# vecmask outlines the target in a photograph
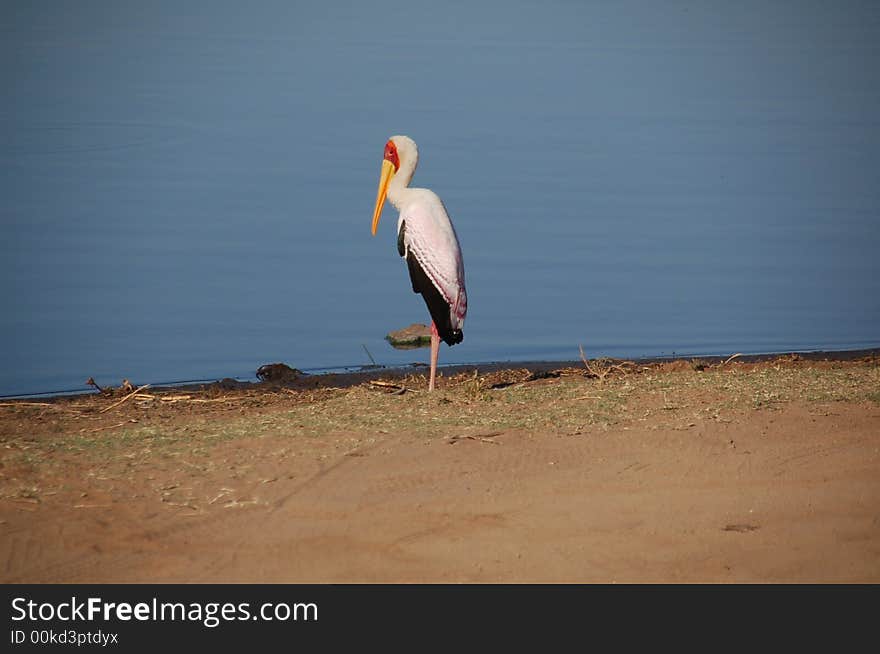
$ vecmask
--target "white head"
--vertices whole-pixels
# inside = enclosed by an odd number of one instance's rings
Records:
[[[381,213],[385,200],[389,184],[394,177],[399,173],[404,186],[408,184],[414,174],[418,161],[418,149],[416,144],[410,137],[402,135],[395,135],[388,140],[385,146],[379,185],[372,223],[372,234],[375,235]]]
[[[386,157],[388,153],[388,144],[392,145],[397,152],[398,156],[398,169],[405,163],[413,162],[417,165],[418,157],[418,149],[416,143],[410,137],[403,135],[396,135],[391,137],[386,145]]]

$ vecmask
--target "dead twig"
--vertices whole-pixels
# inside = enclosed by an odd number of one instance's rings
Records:
[[[454,435],[446,438],[449,444],[454,444],[460,440],[465,439],[488,443],[495,445],[501,445],[501,443],[491,439],[502,432],[499,432],[491,434],[487,434],[483,436],[467,435]]]
[[[362,346],[371,362],[372,365],[378,367],[378,365],[371,354],[364,343]]]
[[[370,380],[369,383],[370,385],[377,386],[385,388],[392,388],[397,389],[401,388],[401,385],[395,383],[378,380]]]
[[[218,500],[223,497],[230,494],[230,493],[234,492],[233,489],[225,488],[221,488],[219,494],[207,503],[210,505],[214,504]]]
[[[372,386],[391,389],[392,393],[391,394],[401,395],[407,392],[419,392],[412,389],[409,389],[404,385],[378,380],[372,380],[368,383]]]
[[[135,396],[141,391],[145,389],[150,387],[150,384],[145,384],[127,395],[117,402],[105,408],[100,410],[99,413],[103,413],[108,411],[120,405]]]
[[[734,359],[744,355],[741,353],[737,353],[732,355],[721,364],[723,366],[725,365]]]
[[[220,398],[213,400],[202,400],[194,398],[190,395],[159,395],[140,392],[138,391],[137,399],[150,401],[159,400],[165,403],[176,403],[182,401],[216,401],[219,399],[227,399],[225,398]]]
[[[625,374],[629,372],[635,367],[635,363],[630,361],[624,361],[620,363],[606,363],[597,361],[593,364],[588,360],[581,345],[579,345],[580,356],[589,376],[596,377],[602,383],[609,374],[615,371]]]

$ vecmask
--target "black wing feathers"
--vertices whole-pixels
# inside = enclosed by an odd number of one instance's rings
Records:
[[[450,307],[442,295],[436,288],[417,260],[412,252],[407,252],[404,241],[406,225],[403,221],[399,230],[397,246],[400,256],[405,256],[411,280],[413,291],[422,295],[441,338],[450,346],[460,343],[463,339],[463,331],[452,329],[450,315]]]

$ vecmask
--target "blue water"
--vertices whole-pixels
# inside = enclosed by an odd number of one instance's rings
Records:
[[[370,220],[385,139],[407,133],[420,144],[421,159],[414,183],[437,190],[453,217],[464,251],[470,306],[463,344],[441,350],[441,363],[576,359],[580,343],[590,355],[629,356],[857,348],[880,345],[880,5],[869,2],[399,2],[125,2],[107,1],[0,3],[0,307],[0,395],[81,388],[87,376],[107,385],[253,376],[258,365],[278,361],[303,369],[368,364],[364,345],[380,365],[426,361],[427,351],[395,351],[382,338],[390,330],[429,319],[395,250],[396,213],[387,205],[377,238],[370,237]]]

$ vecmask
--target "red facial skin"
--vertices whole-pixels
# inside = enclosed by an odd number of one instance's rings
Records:
[[[386,144],[384,154],[384,159],[390,162],[394,166],[395,172],[399,169],[400,162],[396,146],[393,141],[389,140]]]

